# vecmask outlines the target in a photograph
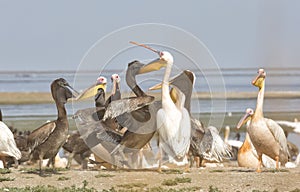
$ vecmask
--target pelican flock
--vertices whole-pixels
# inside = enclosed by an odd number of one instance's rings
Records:
[[[225,127],[225,135],[223,140],[219,133],[219,128],[204,123],[192,114],[193,91],[195,84],[199,83],[194,72],[189,69],[185,69],[171,78],[172,70],[177,61],[170,51],[160,51],[144,44],[129,42],[136,46],[145,48],[154,52],[158,57],[148,63],[143,63],[137,60],[128,63],[124,79],[131,92],[130,97],[124,97],[121,85],[121,74],[112,74],[109,83],[106,77],[101,73],[93,84],[80,93],[73,89],[65,79],[61,78],[55,79],[51,84],[51,94],[57,110],[57,119],[46,123],[29,133],[26,137],[16,136],[2,121],[2,113],[0,113],[0,159],[5,167],[9,167],[8,159],[13,159],[15,165],[21,164],[25,161],[38,161],[39,174],[43,174],[42,166],[44,159],[48,159],[48,164],[55,168],[55,159],[60,159],[59,151],[64,150],[68,155],[68,161],[65,168],[70,169],[74,158],[82,165],[81,169],[87,169],[92,164],[98,164],[100,168],[113,169],[138,169],[149,168],[162,172],[165,167],[169,169],[173,166],[184,165],[187,173],[196,160],[196,167],[205,166],[205,162],[213,162],[218,164],[235,160],[240,167],[256,168],[256,172],[261,172],[262,167],[268,168],[293,167],[298,166],[300,157],[298,148],[287,141],[282,125],[287,132],[300,133],[299,122],[275,121],[265,117],[263,112],[266,74],[265,69],[259,69],[258,74],[252,82],[252,85],[258,88],[258,92],[255,111],[249,108],[237,124],[238,129],[247,123],[245,138],[243,142],[231,141],[229,137],[229,127]],[[68,117],[65,105],[70,98],[74,102],[80,102],[92,99],[93,104],[86,108],[78,109],[72,117],[76,124],[78,131],[70,134]],[[137,76],[145,76],[163,69],[163,74],[159,78],[161,82],[146,89],[141,86],[137,80]],[[110,93],[106,91],[108,84],[111,89]],[[293,163],[292,156],[296,159]]]

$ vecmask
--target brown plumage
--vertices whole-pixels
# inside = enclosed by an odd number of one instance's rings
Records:
[[[32,132],[28,137],[28,146],[30,150],[31,154],[31,160],[39,160],[39,168],[41,174],[42,159],[54,159],[59,150],[65,142],[67,138],[69,128],[66,110],[64,106],[68,99],[75,96],[76,91],[69,85],[65,79],[61,78],[53,81],[51,85],[51,90],[52,96],[56,104],[58,115],[57,119],[43,125]]]
[[[87,162],[86,158],[88,158],[91,154],[90,148],[88,147],[84,141],[80,136],[81,136],[77,130],[76,133],[73,134],[69,136],[66,142],[63,146],[63,149],[70,153],[68,159],[67,168],[69,169],[71,165],[71,162],[75,155],[79,155],[80,159],[79,157],[80,162],[78,162],[82,165],[82,169],[87,169]]]

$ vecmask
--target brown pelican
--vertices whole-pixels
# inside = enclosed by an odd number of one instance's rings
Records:
[[[198,168],[201,164],[202,160],[215,161],[219,162],[223,160],[223,158],[230,158],[230,151],[228,147],[224,142],[220,136],[218,131],[214,126],[204,127],[203,124],[199,120],[191,116],[191,139],[190,150],[190,159],[192,159],[194,155],[196,161],[196,165]],[[173,87],[177,87],[180,91],[184,93],[185,97],[185,101],[184,106],[188,111],[191,115],[190,106],[191,108],[191,97],[193,88],[195,81],[195,75],[192,71],[188,70],[184,70],[183,72],[169,80],[169,84]],[[176,95],[176,89],[171,88],[170,93],[171,97],[174,102],[177,100]],[[150,90],[161,89],[161,83],[160,83],[150,88]],[[193,163],[191,160],[191,165]]]
[[[115,148],[117,149],[121,142],[132,142],[127,139],[122,140],[123,134],[118,131],[120,127],[116,121],[115,122],[115,117],[127,112],[138,109],[152,102],[154,98],[149,96],[145,96],[140,98],[121,99],[121,96],[119,88],[120,78],[117,74],[113,74],[112,79],[113,83],[112,94],[109,99],[105,102],[105,114],[103,118],[96,119],[92,116],[99,108],[90,108],[77,111],[75,115],[75,119],[78,127],[83,138],[87,144],[92,150],[94,154],[106,162],[113,162],[119,165],[121,164],[124,158],[120,159],[115,159],[120,157],[115,155],[112,158],[111,154]]]
[[[155,102],[145,106],[139,109],[128,112],[116,117],[120,125],[127,128],[127,130],[124,134],[118,147],[115,152],[118,151],[120,152],[125,150],[126,153],[132,152],[133,160],[133,165],[132,163],[133,168],[136,168],[137,158],[138,152],[150,141],[154,134],[156,130],[156,124],[155,120],[156,113],[159,108],[159,103]],[[141,74],[143,69],[146,65],[141,63],[137,61],[132,61],[134,62],[129,63],[126,73],[126,80],[127,84],[135,94],[137,96],[128,98],[129,100],[136,99],[141,99],[147,97],[154,99],[154,97],[147,95],[137,84],[136,79],[136,75]]]
[[[250,137],[248,133],[246,133],[245,139],[243,143],[239,149],[238,150],[237,158],[238,164],[241,167],[257,168],[259,165],[258,157],[257,152],[251,141]],[[276,164],[276,163],[274,160],[267,156],[263,154],[262,157],[262,164],[264,167],[271,168],[275,168]],[[251,109],[249,107],[246,111],[246,116],[250,118],[247,122],[247,127],[249,127],[251,120],[250,120],[252,117],[254,113],[255,112]],[[242,124],[237,125],[237,129],[239,129]]]
[[[163,152],[166,152],[169,156],[173,157],[176,161],[182,161],[186,156],[188,152],[190,144],[191,130],[191,122],[189,113],[184,106],[185,100],[185,95],[176,87],[173,88],[176,89],[176,93],[177,101],[174,103],[169,92],[169,79],[171,71],[173,64],[173,57],[170,52],[164,51],[160,52],[144,45],[133,43],[135,44],[149,49],[155,52],[159,55],[159,58],[147,65],[147,68],[143,67],[145,71],[153,71],[153,68],[158,69],[165,67],[165,72],[162,83],[162,108],[158,110],[156,117],[156,123],[157,129],[159,136],[159,145],[160,155],[158,171],[161,171],[162,157]]]
[[[265,81],[266,73],[263,69],[259,69],[256,78],[252,82],[253,85],[259,88],[259,92],[258,93],[256,109],[252,117],[251,123],[247,129],[251,140],[254,146],[257,151],[258,156],[259,164],[256,171],[261,173],[262,157],[262,153],[270,157],[276,161],[276,169],[279,169],[279,161],[283,166],[288,160],[288,153],[287,142],[286,138],[282,129],[276,122],[271,119],[264,118],[263,113],[263,104],[265,88]],[[238,127],[250,116],[246,114],[244,118],[240,120]]]
[[[16,143],[14,139],[13,133],[11,131],[7,126],[6,124],[2,122],[2,114],[1,112],[0,131],[1,131],[0,138],[0,160],[2,160],[4,167],[7,168],[6,159],[6,157],[12,157],[14,160],[16,166],[18,166],[18,162],[17,160],[21,159],[21,153],[19,149],[17,148]]]
[[[68,124],[67,113],[65,108],[65,104],[69,98],[77,96],[77,92],[71,87],[65,79],[60,78],[53,81],[51,85],[51,90],[52,96],[56,104],[58,115],[57,120],[52,121],[47,123],[36,129],[28,136],[28,144],[31,154],[31,158],[34,160],[39,160],[39,169],[41,175],[42,160],[47,158],[54,160],[57,153],[62,146],[65,142],[67,138],[69,126]]]

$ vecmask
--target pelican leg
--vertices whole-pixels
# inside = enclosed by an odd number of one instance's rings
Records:
[[[162,152],[163,152],[161,147],[159,147],[158,156],[158,170],[156,170],[160,173],[162,173],[161,164],[162,166]]]
[[[66,168],[69,169],[70,169],[71,163],[73,158],[75,154],[75,150],[73,150],[73,152],[69,155],[67,164]]]
[[[18,160],[14,157],[13,156],[15,166],[13,167],[17,169],[19,164]]]
[[[197,156],[195,157],[194,158],[194,159],[196,163],[196,168],[199,168],[200,166],[200,158],[201,157]]]
[[[185,166],[184,172],[189,173],[190,171],[190,167],[188,162]],[[188,158],[188,156],[190,155],[186,154],[187,158]]]
[[[279,170],[279,156],[277,156],[275,157],[276,163],[276,170]]]
[[[42,176],[43,176],[42,168],[43,154],[40,154],[39,157],[39,175]]]
[[[258,162],[259,160],[258,166],[256,172],[259,173],[261,172],[262,160],[262,154],[258,154]]]

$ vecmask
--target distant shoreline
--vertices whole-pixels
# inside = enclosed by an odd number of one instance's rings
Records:
[[[54,103],[53,99],[50,92],[4,92],[0,93],[0,105],[21,104],[37,104]],[[192,98],[195,99],[255,99],[257,96],[257,92],[234,92],[218,93],[202,92],[200,93],[193,93]],[[285,92],[279,91],[276,91],[272,92],[266,92],[265,94],[265,98],[268,99],[295,99],[299,98],[300,100],[300,92],[286,91]],[[152,95],[158,99],[160,98],[160,93],[154,93],[152,92],[148,95]],[[128,95],[130,93],[121,93],[124,95]]]

